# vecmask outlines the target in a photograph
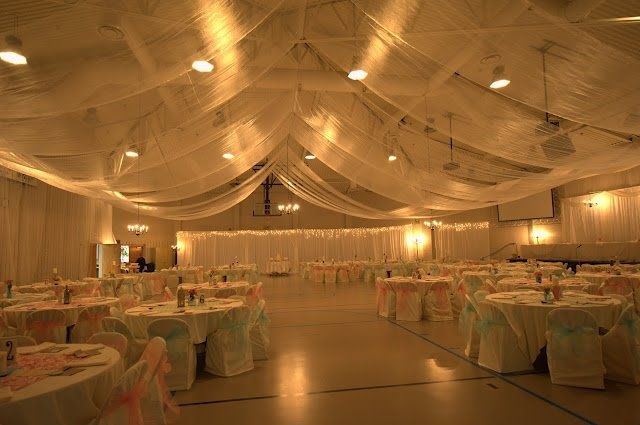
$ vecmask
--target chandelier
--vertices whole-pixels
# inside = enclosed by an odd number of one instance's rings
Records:
[[[442,221],[434,220],[430,221],[424,221],[423,224],[427,227],[433,230],[443,225]]]
[[[127,227],[128,231],[135,234],[137,236],[139,236],[145,233],[149,230],[149,226],[142,224],[129,224]]]
[[[287,204],[278,204],[278,209],[280,213],[285,214],[291,214],[296,213],[300,210],[300,205],[296,203],[293,204],[289,203]]]

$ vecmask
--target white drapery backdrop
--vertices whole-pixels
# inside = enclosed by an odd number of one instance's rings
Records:
[[[638,211],[640,211],[640,188],[636,187],[570,198],[562,199],[562,219],[563,241],[576,243],[591,242],[616,242],[635,241],[640,238],[640,220],[638,220]]]
[[[439,259],[445,258],[450,259],[480,259],[490,254],[490,231],[488,222],[469,223],[465,226],[452,224],[442,226],[436,230],[436,254]]]
[[[414,246],[409,241],[412,230],[412,225],[375,228],[336,229],[313,229],[242,231],[217,231],[205,232],[183,231],[177,234],[179,250],[178,255],[178,265],[202,265],[208,267],[229,264],[237,257],[241,263],[256,263],[261,270],[265,270],[266,262],[272,257],[287,257],[292,263],[292,267],[297,268],[298,262],[326,259],[324,261],[358,259],[383,259],[385,253],[388,259],[412,258]]]
[[[92,243],[114,243],[111,226],[112,220],[112,208],[106,202],[87,198],[58,189],[40,182],[34,182],[35,186],[15,181],[2,176],[12,175],[7,170],[0,167],[0,234],[2,238],[0,245],[0,280],[12,279],[16,284],[24,284],[39,281],[51,276],[53,267],[57,267],[61,277],[76,279],[87,276],[95,265],[90,264]]]

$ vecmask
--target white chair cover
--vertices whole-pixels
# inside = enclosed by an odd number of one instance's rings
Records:
[[[614,381],[636,385],[640,384],[640,319],[636,313],[633,306],[629,304],[623,312],[615,325],[607,334],[602,337],[603,360],[606,371],[605,377]]]
[[[478,313],[474,304],[469,296],[465,294],[465,307],[460,311],[458,327],[460,334],[463,335],[465,342],[465,347],[464,352],[467,357],[477,358],[479,354],[480,337],[476,328],[476,323],[479,319]]]
[[[335,266],[325,266],[324,269],[324,283],[325,283],[327,287],[332,288],[331,287],[335,288],[335,284],[337,280],[337,267]]]
[[[343,268],[342,266],[338,269],[337,274],[337,282],[342,283],[348,283],[349,281],[349,274],[348,270],[345,265]]]
[[[136,339],[124,321],[115,317],[105,317],[102,321],[102,325],[105,332],[116,332],[121,334],[127,338],[128,344],[128,349],[127,354],[125,357],[125,365],[131,365],[137,362],[145,348],[147,341]]]
[[[147,361],[140,361],[126,371],[122,376],[116,385],[111,391],[95,422],[100,425],[144,425],[144,421],[142,413],[142,400],[147,392],[147,388],[143,378],[148,368]]]
[[[78,315],[78,319],[71,332],[71,343],[85,343],[89,338],[92,335],[103,331],[102,324],[102,319],[110,316],[110,308],[106,305],[94,305],[83,308]]]
[[[171,372],[167,374],[166,379],[167,384],[170,391],[183,390],[189,390],[195,380],[196,370],[196,354],[194,345],[191,342],[191,338],[188,325],[183,320],[171,318],[157,319],[148,325],[147,331],[149,338],[160,337],[165,340],[167,348],[169,362],[171,366]]]
[[[116,295],[114,291],[114,287],[112,281],[109,279],[100,279],[99,281],[99,285],[98,290],[100,295],[104,297],[115,297]]]
[[[255,306],[263,298],[262,293],[263,282],[259,282],[254,284],[250,285],[245,295],[245,303],[250,306]],[[219,298],[217,294],[215,296]]]
[[[430,321],[444,321],[453,320],[453,314],[451,301],[449,297],[449,285],[445,282],[435,282],[430,285],[423,299],[423,316]]]
[[[486,279],[485,282],[484,288],[490,293],[497,293],[498,291],[496,286],[492,280],[490,279]]]
[[[159,425],[163,425],[167,423],[167,416],[171,414],[177,414],[177,408],[172,398],[166,383],[166,375],[170,372],[171,367],[168,361],[167,347],[164,339],[160,337],[155,337],[150,339],[141,356],[141,361],[146,361],[149,367],[143,378],[148,388],[147,393],[142,404],[142,412],[145,424]]]
[[[251,347],[251,342],[249,336],[249,327],[250,311],[248,307],[244,306],[243,307],[235,308],[229,310],[222,316],[220,323],[220,328],[213,333],[208,335],[206,345],[206,361],[205,370],[215,375],[229,377],[254,369]]]
[[[395,317],[396,313],[396,294],[386,282],[381,278],[376,278],[376,291],[377,303],[378,315],[384,317],[391,318]]]
[[[398,282],[393,285],[396,295],[396,320],[407,321],[420,321],[422,318],[422,300],[416,284],[412,282]]]
[[[255,312],[252,312],[252,316],[250,328],[250,337],[253,360],[264,360],[268,359],[268,353],[270,346],[269,321],[265,311],[265,300],[260,300],[255,308]]]
[[[559,308],[550,312],[547,317],[547,330],[546,334],[548,363],[552,383],[571,386],[604,389],[604,370],[602,354],[601,340],[599,336],[597,323],[593,315],[584,310],[564,308]]]
[[[627,277],[623,276],[612,276],[606,279],[600,288],[599,292],[603,295],[610,295],[615,294],[623,296],[627,299],[627,303],[634,304],[634,299],[633,286],[631,282]]]
[[[17,329],[8,325],[6,322],[4,317],[0,310],[0,337],[16,335],[17,333]]]
[[[113,332],[101,332],[91,335],[87,342],[91,344],[102,344],[110,347],[114,349],[119,352],[122,359],[124,361],[128,348],[128,343],[127,338],[123,335],[119,333]]]
[[[324,267],[322,266],[313,266],[312,273],[313,277],[313,281],[316,283],[323,283],[324,281]]]
[[[530,370],[531,365],[527,356],[521,350],[518,345],[517,336],[509,324],[505,316],[499,308],[487,302],[483,301],[479,303],[479,313],[480,319],[476,324],[480,338],[480,342],[478,362],[480,365],[492,370],[502,373],[516,372]]]
[[[123,312],[130,308],[138,306],[141,302],[139,297],[135,295],[131,294],[126,294],[119,296],[119,297],[121,309]]]
[[[478,304],[483,301],[484,301],[487,295],[489,295],[489,292],[486,290],[477,290],[472,296],[473,298],[476,302]]]
[[[462,278],[462,285],[465,293],[471,296],[478,290],[482,289],[484,284],[481,278],[475,275],[464,275]]]
[[[34,346],[38,343],[32,338],[27,336],[19,335],[4,337],[0,337],[0,349],[6,350],[5,343],[10,340],[15,341],[17,347],[30,346]]]
[[[67,330],[66,325],[66,318],[64,313],[60,310],[50,309],[31,312],[28,316],[26,322],[26,335],[34,338],[38,344],[45,342],[53,342],[59,344],[66,343]]]

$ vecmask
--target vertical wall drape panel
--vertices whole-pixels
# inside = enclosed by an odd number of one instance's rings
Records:
[[[90,244],[101,243],[114,243],[111,228],[112,213],[111,206],[102,201],[87,198],[58,189],[40,182],[31,185],[22,183],[0,176],[0,280],[13,279],[17,284],[37,282],[51,276],[52,269],[56,266],[63,277],[75,279],[85,277],[90,267]]]
[[[445,258],[450,259],[480,259],[490,254],[490,231],[489,227],[475,228],[471,228],[463,230],[457,230],[453,227],[449,227],[445,226],[436,230],[435,244],[436,246],[436,254],[439,259]]]
[[[386,254],[389,259],[411,258],[413,245],[407,243],[407,236],[411,231],[411,225],[380,228],[279,230],[220,232],[178,232],[178,244],[180,248],[178,261],[180,265],[202,265],[206,267],[228,264],[236,258],[243,263],[256,263],[262,271],[270,257],[288,257],[297,268],[298,262],[320,259],[331,260],[365,259],[371,258],[380,260]]]
[[[563,241],[576,243],[591,242],[614,242],[637,241],[640,237],[640,221],[638,217],[640,210],[640,192],[637,187],[583,196],[562,199],[562,219]]]

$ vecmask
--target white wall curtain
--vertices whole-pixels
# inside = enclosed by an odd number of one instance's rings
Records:
[[[640,192],[636,187],[589,195],[562,199],[562,219],[563,241],[576,243],[591,242],[614,242],[637,241],[640,237],[640,221],[638,217],[640,210]]]
[[[35,182],[35,186],[18,182],[4,177],[0,173],[0,280],[12,279],[16,284],[25,284],[40,281],[51,276],[52,270],[55,266],[63,278],[76,279],[86,277],[91,269],[90,261],[91,255],[90,248],[92,243],[114,243],[111,229],[112,213],[111,206],[102,201],[87,198],[58,189],[40,182]],[[1,169],[5,175],[11,174]]]
[[[490,242],[490,230],[487,222],[486,225],[461,229],[451,225],[446,225],[440,228],[436,229],[435,243],[436,247],[436,254],[439,259],[445,258],[450,259],[480,259],[489,255],[491,251]]]
[[[288,257],[295,269],[299,261],[309,261],[317,259],[351,260],[357,255],[357,259],[382,259],[385,253],[389,259],[412,258],[414,246],[407,242],[407,235],[411,233],[411,225],[378,228],[274,230],[254,231],[213,232],[196,232],[184,231],[178,233],[178,244],[180,248],[178,261],[179,265],[202,265],[206,267],[228,264],[236,258],[243,263],[256,263],[260,269],[264,270],[270,257]]]

